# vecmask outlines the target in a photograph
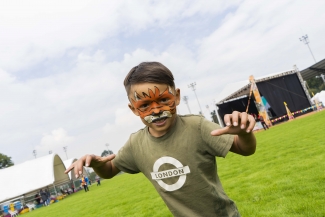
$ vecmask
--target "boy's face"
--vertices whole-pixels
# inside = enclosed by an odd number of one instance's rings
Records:
[[[164,135],[168,130],[173,123],[175,119],[176,115],[176,106],[179,105],[180,99],[180,90],[169,87],[167,84],[141,83],[143,84],[138,84],[132,85],[129,94],[129,98],[130,102],[129,107],[136,115],[140,117],[143,123],[149,127],[149,130],[152,135],[158,137]]]

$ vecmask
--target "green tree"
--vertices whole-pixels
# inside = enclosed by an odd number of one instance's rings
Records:
[[[323,81],[321,77],[317,76],[318,77],[313,77],[307,80],[307,82],[310,92],[313,92],[315,94],[318,92],[322,91],[320,90],[325,90],[325,86]]]
[[[218,118],[217,117],[216,112],[214,109],[211,113],[212,122],[214,122],[218,124],[219,124]]]
[[[3,169],[14,165],[13,161],[12,163],[11,157],[9,157],[5,155],[0,153],[0,169]]]
[[[113,151],[109,150],[104,150],[101,155],[101,157],[103,157],[113,154]]]

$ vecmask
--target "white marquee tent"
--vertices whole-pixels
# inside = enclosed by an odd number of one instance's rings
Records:
[[[324,103],[322,104],[325,105],[325,91],[324,90],[316,94],[315,95],[312,99],[313,101],[316,100],[319,102],[320,102]]]
[[[53,154],[38,158],[4,169],[0,169],[0,203],[11,200],[11,199],[27,195],[46,187],[52,187],[56,186],[61,185],[70,181],[69,175],[64,173],[65,167],[60,157],[56,154]]]

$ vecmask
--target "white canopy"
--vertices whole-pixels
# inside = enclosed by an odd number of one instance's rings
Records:
[[[65,167],[60,157],[56,154],[52,154],[42,157],[38,158],[4,169],[0,169],[0,203],[11,199],[17,197],[30,193],[47,186],[58,185],[69,182],[70,180],[68,174],[64,174]]]
[[[313,97],[311,99],[312,101],[317,100],[318,102],[322,102],[324,106],[325,104],[325,91],[324,90],[318,93]]]

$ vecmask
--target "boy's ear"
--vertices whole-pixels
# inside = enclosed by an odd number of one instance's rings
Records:
[[[130,102],[128,105],[128,106],[135,115],[139,116],[139,113],[137,109],[135,108],[134,107]]]
[[[180,89],[178,88],[174,91],[176,91],[176,101],[175,99],[176,103],[176,105],[177,107],[180,103]]]

